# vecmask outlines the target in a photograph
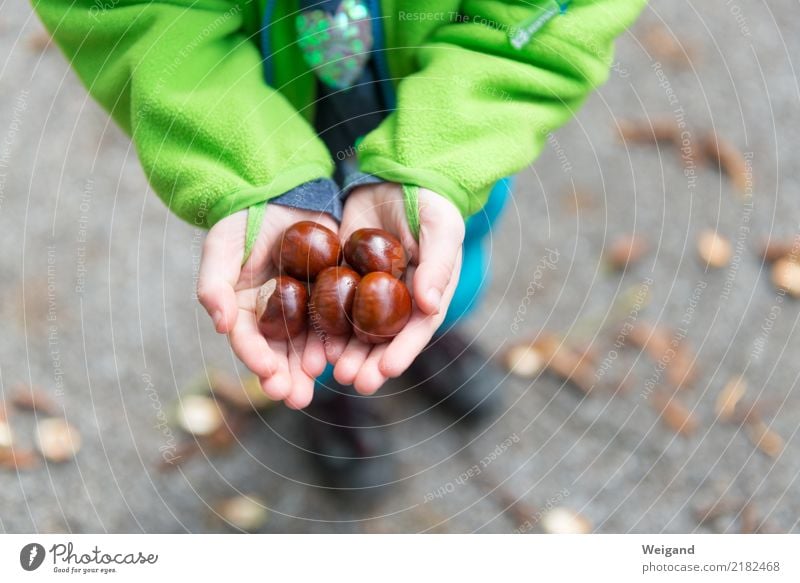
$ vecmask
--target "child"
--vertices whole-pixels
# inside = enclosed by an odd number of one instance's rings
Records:
[[[511,187],[505,179],[535,160],[550,131],[568,121],[590,92],[608,77],[614,38],[632,23],[646,0],[160,0],[34,0],[37,11],[91,93],[131,136],[152,187],[178,217],[210,229],[204,248],[198,293],[218,332],[227,334],[235,354],[261,379],[264,392],[296,409],[310,404],[318,376],[333,390],[316,389],[328,421],[314,430],[321,447],[335,443],[337,460],[373,456],[380,447],[362,435],[363,399],[347,398],[346,384],[367,395],[409,368],[428,393],[461,416],[479,411],[498,384],[496,373],[452,326],[475,305],[488,274],[482,244]],[[322,222],[346,238],[359,227],[379,227],[398,235],[413,259],[407,279],[417,307],[410,323],[391,343],[376,346],[321,338],[312,331],[289,342],[266,341],[258,332],[253,311],[257,288],[274,272],[269,251],[284,228],[304,218]]]

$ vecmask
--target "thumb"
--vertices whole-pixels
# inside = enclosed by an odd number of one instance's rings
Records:
[[[217,333],[227,333],[234,327],[238,314],[238,306],[234,288],[240,276],[243,251],[246,216],[240,217],[241,212],[230,216],[216,224],[209,232],[204,243],[197,290],[198,299],[211,317]]]
[[[419,261],[413,280],[414,297],[417,304],[423,312],[433,315],[443,311],[442,300],[446,287],[453,277],[459,277],[454,273],[464,237],[464,221],[455,206],[445,198],[433,192],[420,189],[419,197]]]

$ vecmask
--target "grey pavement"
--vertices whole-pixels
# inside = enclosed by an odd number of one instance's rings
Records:
[[[651,277],[650,300],[637,319],[675,327],[684,320],[687,338],[698,358],[699,379],[679,396],[699,420],[694,436],[677,436],[661,422],[642,390],[655,365],[632,350],[621,351],[608,376],[629,379],[627,391],[582,395],[548,374],[532,382],[510,376],[500,388],[504,411],[484,431],[466,431],[435,411],[422,414],[423,400],[392,383],[373,400],[388,416],[401,478],[378,507],[347,508],[318,487],[301,448],[300,412],[269,410],[227,453],[196,457],[174,472],[160,472],[155,466],[167,436],[158,426],[158,410],[168,410],[181,390],[208,367],[236,371],[236,360],[192,297],[202,233],[172,216],[148,187],[129,141],[88,97],[58,50],[41,48],[41,25],[21,1],[0,4],[0,308],[0,398],[16,383],[34,383],[53,395],[85,442],[75,461],[22,472],[0,470],[0,532],[231,532],[209,509],[217,500],[242,493],[259,495],[271,509],[264,532],[511,532],[520,519],[506,509],[511,499],[528,512],[560,504],[585,514],[597,532],[736,532],[735,516],[699,527],[691,510],[721,496],[750,500],[773,530],[799,531],[798,362],[800,303],[778,296],[752,247],[764,235],[790,236],[799,230],[800,88],[793,58],[800,54],[796,0],[716,2],[654,0],[638,24],[620,39],[612,77],[571,123],[553,136],[541,158],[519,176],[512,204],[492,239],[493,281],[486,300],[465,327],[487,355],[499,356],[507,346],[546,329],[608,355],[629,292]],[[614,128],[617,119],[672,116],[682,107],[693,138],[712,128],[751,155],[755,186],[751,205],[739,198],[727,179],[704,167],[693,178],[671,148],[621,146]],[[764,401],[770,426],[786,440],[782,454],[774,459],[759,452],[736,426],[717,422],[713,404],[719,391],[732,376],[745,372],[750,398]],[[618,233],[644,233],[654,244],[646,259],[622,275],[608,271],[602,260],[603,250]],[[695,255],[695,237],[709,226],[741,244],[730,268],[706,272]],[[654,54],[649,29],[661,23],[691,52],[690,65]],[[458,477],[511,436],[518,441],[496,456],[477,479]],[[32,443],[33,415],[15,413],[12,419],[19,440]],[[555,268],[536,271],[547,249],[559,251]],[[511,327],[521,305],[527,306],[518,332]]]

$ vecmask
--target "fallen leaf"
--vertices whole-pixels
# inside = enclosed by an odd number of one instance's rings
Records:
[[[712,162],[716,164],[719,170],[728,176],[734,186],[741,192],[746,192],[751,185],[752,178],[748,169],[748,165],[744,155],[735,145],[711,132],[702,139],[702,148],[704,153]]]
[[[782,437],[774,431],[764,422],[760,420],[745,424],[745,430],[751,442],[760,450],[769,457],[776,458],[780,454],[784,447],[784,441]]]
[[[714,410],[720,420],[725,421],[729,421],[733,420],[737,405],[745,395],[747,388],[746,382],[742,376],[736,376],[729,380],[720,392],[717,397]]]
[[[643,258],[649,251],[649,243],[642,235],[627,234],[616,238],[610,245],[606,254],[606,260],[611,267],[617,270],[624,270],[627,266],[635,264]]]
[[[40,465],[40,457],[32,450],[24,450],[9,448],[4,448],[0,450],[0,468],[5,469],[18,470],[27,470],[32,469]]]
[[[48,32],[43,30],[41,30],[32,34],[29,38],[27,43],[29,48],[36,52],[43,52],[52,47],[52,39]]]
[[[758,248],[758,252],[765,262],[772,263],[780,259],[785,258],[795,262],[800,258],[800,234],[792,240],[775,240],[769,239],[762,241]]]
[[[693,62],[697,61],[697,52],[695,47],[689,43],[680,40],[673,34],[672,30],[660,24],[649,26],[641,36],[642,42],[649,53],[658,60],[680,67],[685,67]]]
[[[45,414],[49,416],[56,416],[62,412],[51,396],[35,386],[18,385],[12,390],[11,403],[17,408]]]
[[[623,142],[628,142],[642,144],[655,144],[662,143],[679,144],[680,140],[680,131],[675,120],[667,118],[650,118],[643,120],[618,120],[617,124],[620,137]]]
[[[545,366],[548,371],[561,378],[566,380],[586,394],[590,393],[594,387],[596,374],[585,354],[580,353],[560,339],[547,333],[543,333],[534,341],[533,346],[541,355],[545,362]]]
[[[694,433],[697,429],[698,423],[691,411],[675,398],[655,391],[651,396],[651,402],[656,410],[660,412],[662,421],[671,429],[676,433],[684,436],[688,436]]]
[[[740,527],[739,532],[742,534],[754,534],[759,532],[759,528],[760,520],[755,505],[751,502],[747,502],[740,511],[739,521],[740,519]]]
[[[261,410],[274,406],[276,402],[267,397],[261,387],[259,378],[254,375],[250,375],[242,381],[237,377],[218,370],[212,370],[209,375],[212,394],[233,407],[243,411]]]

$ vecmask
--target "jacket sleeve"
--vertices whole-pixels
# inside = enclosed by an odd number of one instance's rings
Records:
[[[428,188],[450,199],[466,217],[478,211],[485,203],[491,187],[497,180],[521,170],[539,155],[549,133],[569,120],[591,91],[607,79],[611,65],[614,38],[631,25],[647,0],[573,0],[563,13],[555,15],[533,34],[529,34],[542,14],[542,2],[516,2],[512,0],[465,0],[455,21],[438,26],[427,43],[417,50],[418,70],[398,84],[397,109],[375,130],[366,136],[358,151],[362,171],[402,184]]]
[[[251,2],[232,0],[34,0],[34,7],[90,92],[131,136],[144,169],[154,189],[174,213],[193,224],[206,227],[239,210],[279,196],[308,181],[330,178],[334,166],[326,149],[310,125],[279,92],[267,86],[263,78],[261,57],[257,46],[244,31],[246,13],[253,10]]]

